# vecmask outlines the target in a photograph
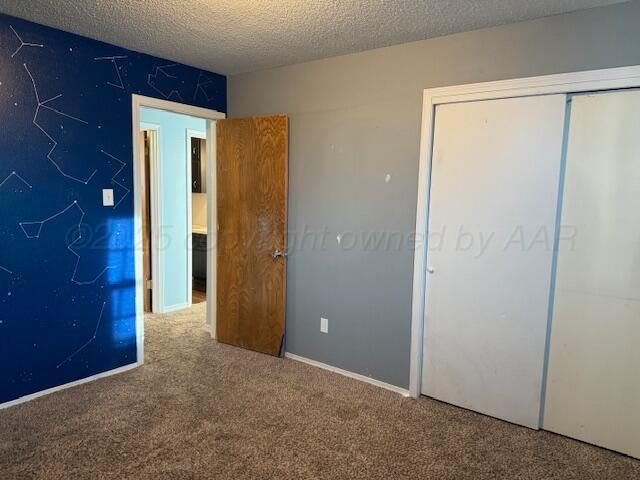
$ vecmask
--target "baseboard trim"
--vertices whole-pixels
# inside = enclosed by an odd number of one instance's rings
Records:
[[[410,396],[409,391],[405,389],[356,373],[352,372],[301,356],[289,352],[285,352],[285,357],[297,361],[316,367],[324,369],[354,379],[371,384],[378,387],[389,390],[402,395],[406,397]]]
[[[172,313],[181,310],[186,309],[192,306],[192,304],[188,302],[184,303],[175,305],[164,308],[160,313],[165,314]]]
[[[96,380],[128,371],[138,367],[142,365],[141,361],[94,375],[65,384],[20,397],[17,399],[0,404],[0,410],[18,405],[35,399],[52,393],[70,388]]]

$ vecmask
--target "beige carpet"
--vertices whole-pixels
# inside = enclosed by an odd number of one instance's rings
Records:
[[[540,479],[613,480],[640,479],[640,461],[545,432],[535,432],[424,398],[415,400],[291,360],[282,360],[214,343],[202,324],[205,306],[203,302],[183,314],[149,316],[146,334],[146,364],[139,369],[57,393],[0,412],[0,480],[43,479],[352,479]]]

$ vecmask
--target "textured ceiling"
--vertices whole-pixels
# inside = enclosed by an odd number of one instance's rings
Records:
[[[135,50],[224,74],[233,74],[300,62],[529,19],[620,2],[619,0],[259,0],[0,0],[0,11],[9,14]]]

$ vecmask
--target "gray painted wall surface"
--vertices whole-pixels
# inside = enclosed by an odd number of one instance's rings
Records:
[[[415,225],[422,89],[426,88],[584,70],[640,64],[640,2],[629,3],[423,41],[243,75],[228,77],[228,110],[231,117],[283,113],[290,116],[290,162],[289,221],[291,252],[289,260],[287,303],[287,351],[402,387],[408,387],[413,253],[406,240]],[[348,233],[340,246],[335,236],[347,232],[368,235],[372,232],[396,232],[389,248],[367,248],[361,241],[352,249],[353,239]],[[329,318],[329,334],[320,333],[320,316]],[[404,234],[404,246],[397,248],[399,234]],[[317,231],[315,248],[309,231]]]

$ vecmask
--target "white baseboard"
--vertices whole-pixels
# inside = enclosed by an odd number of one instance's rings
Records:
[[[24,396],[14,400],[0,404],[0,410],[33,400],[42,396],[73,387],[109,376],[121,373],[136,368],[142,364],[141,361],[104,372],[88,377],[74,381],[69,383],[54,387]]]
[[[186,302],[186,303],[174,305],[167,307],[164,308],[160,313],[164,314],[171,313],[181,310],[186,309],[192,306],[189,302]]]
[[[289,352],[285,352],[285,357],[294,360],[336,373],[361,381],[398,393],[406,397],[410,396],[409,391],[400,387],[383,382],[366,376],[345,370],[320,362],[297,355]]]

